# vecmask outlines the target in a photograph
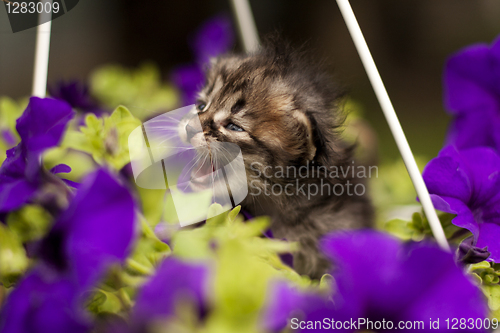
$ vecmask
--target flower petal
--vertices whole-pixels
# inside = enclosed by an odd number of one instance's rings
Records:
[[[68,235],[67,245],[66,249],[70,259],[73,263],[80,281],[80,285],[92,284],[94,278],[102,274],[101,270],[108,265],[118,262],[123,262],[131,249],[131,243],[135,234],[135,206],[133,198],[126,187],[118,183],[114,177],[108,171],[100,170],[84,180],[83,184],[91,183],[88,187],[82,186],[62,219],[67,221],[71,220],[71,231]]]
[[[211,19],[208,21],[200,28],[192,42],[192,47],[199,63],[204,64],[208,63],[209,59],[212,57],[218,56],[229,51],[234,42],[234,37],[233,28],[229,17],[222,15]]]
[[[496,195],[500,192],[500,157],[493,149],[485,147],[478,147],[480,148],[468,149],[461,152],[461,156],[463,163],[468,169],[468,174],[472,184],[473,189],[472,202],[468,204],[472,207],[478,207],[486,205]]]
[[[404,273],[400,268],[400,264],[397,259],[401,252],[400,242],[395,238],[382,233],[369,230],[358,231],[360,232],[334,233],[322,239],[322,250],[339,270],[333,272],[337,284],[337,288],[344,291],[339,294],[337,302],[347,304],[353,299],[363,307],[376,309],[380,312],[386,312],[403,307],[406,303],[412,301],[403,293],[406,288],[396,286],[402,283],[411,286],[414,279],[410,277],[409,281],[404,281]]]
[[[61,101],[48,98],[43,99],[36,97],[31,97],[28,105],[22,116],[17,121],[16,128],[22,140],[22,144],[28,151],[37,152],[57,145],[61,139],[66,126],[68,122],[74,115],[70,105]]]
[[[477,110],[477,111],[461,114],[452,120],[447,133],[446,144],[455,146],[459,149],[464,149],[482,146],[495,148],[500,152],[500,131],[497,130],[500,128],[500,112],[483,110]]]
[[[472,284],[459,267],[457,267],[451,255],[435,247],[415,245],[409,247],[410,254],[408,259],[404,264],[402,268],[407,274],[416,276],[415,294],[412,302],[400,316],[406,320],[423,320],[427,328],[430,317],[434,320],[439,319],[441,329],[446,329],[446,318],[464,318],[483,319],[487,317],[489,311],[484,296],[478,287]],[[482,332],[487,330],[481,329],[471,331]]]
[[[474,236],[469,236],[461,242],[457,251],[457,261],[465,265],[478,263],[486,260],[490,257],[491,253],[487,249],[487,247],[479,248],[475,244]]]
[[[187,105],[192,104],[196,102],[196,97],[199,90],[202,86],[204,81],[205,76],[202,70],[199,65],[190,64],[186,65],[180,66],[173,70],[171,75],[173,83],[182,91],[183,99],[182,97],[183,104]]]
[[[54,174],[63,173],[70,173],[72,169],[71,168],[71,167],[65,164],[59,164],[55,166],[49,171]]]
[[[133,198],[126,187],[118,182],[108,171],[101,169],[86,177],[67,210],[62,213],[42,246],[43,258],[57,267],[64,269],[68,269],[83,289],[94,284],[97,279],[101,277],[103,271],[108,265],[123,261],[129,253],[132,241],[135,234],[135,206]],[[57,248],[58,244],[64,249],[63,253]]]
[[[455,225],[469,230],[475,235],[479,234],[478,224],[472,212],[468,206],[461,201],[457,199],[448,197],[442,197],[432,194],[431,193],[431,198],[435,208],[441,211],[458,215],[451,221]]]
[[[68,103],[74,108],[80,109],[85,112],[91,112],[97,115],[99,115],[105,112],[105,110],[99,108],[98,104],[91,96],[89,92],[89,87],[85,83],[74,80],[74,81],[65,82],[61,81],[54,85],[49,85],[48,89],[51,96],[56,99],[64,101]]]
[[[364,230],[355,232],[331,234],[323,240],[322,247],[328,256],[332,258],[339,269],[333,273],[338,289],[335,299],[345,299],[347,305],[351,299],[358,299],[363,311],[361,317],[377,320],[385,319],[394,321],[424,318],[428,324],[429,317],[440,318],[465,317],[468,313],[474,318],[485,318],[488,312],[485,299],[480,290],[469,281],[460,268],[455,265],[453,254],[442,251],[435,244],[423,243],[411,243],[404,245],[387,234],[371,230]]]
[[[0,212],[8,212],[18,208],[30,200],[37,191],[37,187],[31,183],[23,179],[19,179],[8,183],[0,183]]]
[[[169,257],[163,261],[157,269],[156,273],[143,287],[138,295],[131,317],[135,325],[141,326],[159,319],[165,319],[175,314],[175,308],[179,301],[192,301],[201,311],[203,307],[206,293],[208,272],[207,268],[203,265],[199,264],[191,264],[183,262],[173,257]]]
[[[49,273],[41,266],[37,266],[20,282],[12,292],[7,299],[0,317],[0,330],[4,333],[43,333],[47,332],[56,333],[65,333],[70,332],[78,333],[88,332],[90,328],[90,323],[85,315],[81,306],[78,301],[75,285],[68,280],[59,278]]]
[[[476,45],[465,49],[448,60],[445,71],[445,102],[451,113],[456,114],[481,110],[500,110],[500,76],[494,74],[499,72],[500,64],[500,58],[486,45]]]
[[[441,152],[439,156],[431,160],[426,166],[423,172],[423,177],[430,193],[443,196],[456,198],[463,202],[467,203],[470,199],[472,192],[469,176],[461,163],[460,157],[457,151],[452,147],[447,147]]]
[[[495,262],[500,262],[500,241],[499,243],[500,235],[500,225],[492,223],[482,223],[479,227],[479,232],[476,238],[476,247],[482,248],[486,246],[491,254],[489,259],[493,260]]]
[[[341,313],[336,310],[334,303],[327,295],[323,295],[309,291],[302,291],[287,282],[281,281],[276,281],[272,286],[268,304],[264,309],[262,324],[266,331],[279,332],[285,328],[291,318],[296,318],[302,321],[322,321],[326,318],[334,318],[338,321],[343,319],[347,321],[349,317],[357,318],[358,308],[350,306],[342,309],[345,311]],[[349,305],[354,305],[355,301],[350,299]],[[346,312],[347,308],[353,312]]]

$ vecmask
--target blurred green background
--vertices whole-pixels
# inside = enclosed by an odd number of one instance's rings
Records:
[[[500,0],[352,0],[351,2],[409,140],[411,146],[416,154],[428,159],[436,155],[442,144],[448,120],[442,104],[442,68],[448,55],[469,44],[480,42],[490,43],[500,31]],[[159,65],[164,80],[168,80],[169,71],[177,65],[192,61],[192,53],[186,40],[203,21],[221,12],[231,14],[229,0],[142,1],[122,0],[81,0],[75,9],[53,22],[49,75],[49,83],[54,83],[59,79],[87,79],[90,72],[103,64],[112,63],[135,67],[148,60]],[[279,29],[286,38],[299,45],[306,42],[320,60],[325,61],[338,81],[346,87],[353,99],[361,105],[365,116],[377,131],[379,138],[380,160],[385,163],[398,157],[397,150],[360,61],[352,43],[335,1],[331,0],[304,1],[300,0],[250,0],[260,35]],[[30,94],[35,40],[35,28],[15,34],[11,32],[4,6],[0,6],[0,94],[16,98]],[[237,44],[234,51],[238,51],[242,48]]]

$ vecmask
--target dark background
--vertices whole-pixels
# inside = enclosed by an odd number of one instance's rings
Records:
[[[429,158],[436,155],[442,144],[448,120],[442,104],[442,69],[447,56],[465,46],[480,42],[491,43],[500,32],[500,0],[352,0],[351,2],[414,152]],[[160,66],[165,81],[174,66],[192,61],[192,53],[186,40],[203,21],[221,12],[231,14],[229,1],[223,0],[140,1],[124,0],[82,0],[72,11],[53,22],[49,74],[49,84],[61,79],[86,79],[93,69],[107,63],[119,63],[126,66],[134,67],[147,60],[152,60]],[[320,59],[326,59],[332,72],[348,89],[351,96],[363,106],[366,117],[378,131],[383,161],[398,156],[396,148],[370,85],[336,4],[335,0],[250,0],[260,36],[279,28],[285,37],[298,45],[306,42]],[[0,94],[18,98],[30,94],[31,86],[36,28],[13,34],[9,26],[4,6],[0,6]],[[238,42],[236,51],[241,50]]]

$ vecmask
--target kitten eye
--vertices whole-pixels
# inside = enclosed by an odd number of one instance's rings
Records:
[[[200,111],[204,111],[205,107],[206,109],[206,104],[202,102],[198,102],[196,108]]]
[[[239,131],[237,132],[245,131],[240,127],[238,126],[233,123],[229,123],[225,128],[228,130],[233,131]]]

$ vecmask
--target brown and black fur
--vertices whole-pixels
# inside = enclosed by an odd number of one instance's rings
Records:
[[[365,196],[316,195],[309,198],[305,195],[265,195],[264,190],[276,184],[296,187],[297,178],[277,177],[263,177],[261,168],[267,167],[267,175],[272,174],[279,168],[307,166],[311,168],[322,166],[353,166],[353,148],[344,142],[339,133],[344,117],[340,110],[342,95],[329,76],[310,61],[302,52],[293,50],[287,45],[274,39],[256,53],[248,55],[227,55],[214,59],[207,71],[207,81],[199,95],[198,105],[205,106],[198,114],[203,130],[204,138],[208,144],[219,141],[236,143],[241,149],[245,163],[249,188],[249,194],[242,203],[242,208],[255,216],[266,215],[271,217],[273,237],[299,242],[300,249],[294,256],[294,267],[299,273],[318,278],[328,270],[328,262],[318,251],[318,241],[324,234],[336,230],[369,227],[372,222],[372,209],[369,199]],[[348,180],[354,184],[364,181],[347,176],[333,179],[323,174],[298,179],[300,184],[307,184],[324,182],[345,184]],[[231,122],[241,128],[244,132],[235,132],[225,129]],[[251,195],[257,188],[263,191],[260,195]]]

